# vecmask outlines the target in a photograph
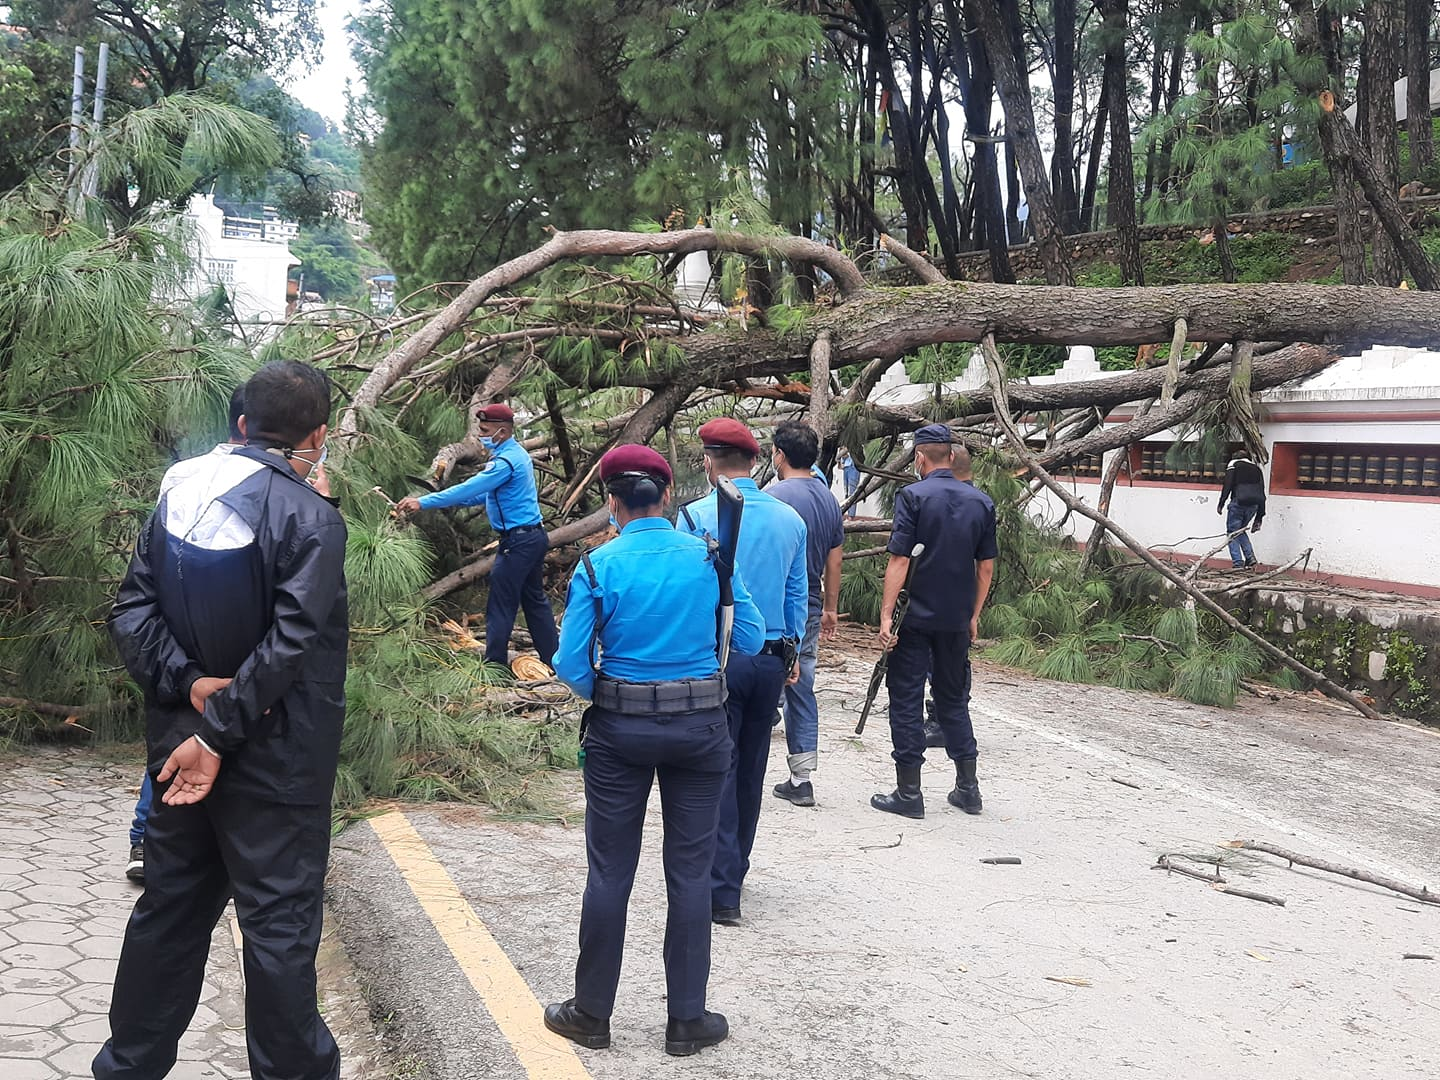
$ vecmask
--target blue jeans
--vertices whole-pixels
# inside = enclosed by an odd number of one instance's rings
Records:
[[[810,611],[800,649],[799,676],[797,683],[784,687],[784,714],[788,749],[791,759],[791,771],[798,776],[808,776],[815,766],[815,758],[818,751],[818,705],[814,689],[820,631],[821,609],[817,607]],[[801,755],[807,756],[805,761],[794,760]]]
[[[134,817],[130,831],[130,842],[131,846],[143,844],[153,795],[153,786],[148,770],[144,775],[139,797],[134,812]]]
[[[1247,528],[1257,513],[1258,506],[1239,504],[1232,501],[1227,510],[1226,525],[1227,533],[1232,534]],[[1256,561],[1248,532],[1242,532],[1239,536],[1234,537],[1228,545],[1234,568]]]

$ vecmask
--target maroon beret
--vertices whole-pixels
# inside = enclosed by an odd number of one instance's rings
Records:
[[[752,456],[759,456],[760,446],[752,433],[746,425],[735,419],[728,417],[720,417],[709,421],[700,427],[698,433],[704,446],[742,451]]]
[[[599,472],[602,482],[623,473],[645,473],[669,485],[673,480],[673,473],[667,460],[655,450],[641,444],[622,444],[611,449],[602,456]]]
[[[494,422],[514,423],[514,413],[512,409],[503,403],[495,403],[476,409],[475,417],[483,421]]]

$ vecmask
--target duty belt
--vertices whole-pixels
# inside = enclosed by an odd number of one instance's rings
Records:
[[[592,699],[594,705],[610,711],[636,715],[677,715],[721,708],[726,703],[726,684],[721,674],[709,678],[651,682],[633,682],[600,675],[595,680]]]

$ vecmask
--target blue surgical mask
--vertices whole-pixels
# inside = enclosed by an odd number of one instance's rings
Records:
[[[488,450],[493,450],[495,446],[495,442],[493,438],[489,436],[481,436],[480,441],[482,447]]]

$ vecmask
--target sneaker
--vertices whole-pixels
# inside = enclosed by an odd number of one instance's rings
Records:
[[[145,878],[143,844],[136,844],[131,846],[129,859],[125,871],[125,877],[134,882],[143,883]]]
[[[788,779],[773,788],[773,794],[777,797],[790,802],[795,805],[805,807],[813,807],[815,803],[812,782],[805,781],[797,785],[792,780]]]

